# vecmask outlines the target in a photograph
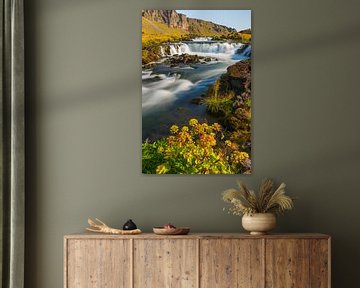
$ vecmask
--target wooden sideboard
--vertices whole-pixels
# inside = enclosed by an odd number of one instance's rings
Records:
[[[64,241],[64,288],[70,288],[187,288],[294,288],[327,288],[331,287],[330,237],[322,234],[274,234],[262,236],[252,236],[245,234],[204,234],[180,236],[160,236],[153,234],[144,234],[133,236],[121,236],[90,234],[66,235]]]

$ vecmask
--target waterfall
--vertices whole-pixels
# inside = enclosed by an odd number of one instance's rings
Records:
[[[161,57],[165,57],[166,55],[165,51],[163,46],[160,46],[160,53]]]
[[[213,39],[210,37],[197,37],[193,39],[192,40],[192,41],[197,42],[211,41]]]
[[[191,52],[188,45],[184,43],[180,43],[178,44],[173,44],[169,45],[169,47],[170,55],[181,54],[185,53],[190,54]]]
[[[245,45],[238,43],[218,42],[212,41],[191,41],[187,42],[182,42],[173,44],[169,44],[168,52],[170,53],[165,53],[165,49],[162,47],[161,51],[161,55],[168,56],[185,53],[190,54],[196,54],[202,56],[211,56],[215,57],[219,56],[228,57],[234,54],[240,48]]]

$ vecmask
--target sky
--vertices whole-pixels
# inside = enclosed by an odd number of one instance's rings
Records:
[[[239,31],[244,29],[251,28],[251,10],[175,10],[179,13],[181,13],[191,18],[195,18],[210,21],[217,24],[221,24],[229,27],[234,28]]]

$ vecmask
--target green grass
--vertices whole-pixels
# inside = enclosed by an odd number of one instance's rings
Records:
[[[234,91],[229,90],[226,83],[223,78],[225,76],[221,76],[219,80],[215,81],[215,83],[208,89],[207,96],[202,100],[202,104],[206,105],[207,111],[213,114],[222,115],[226,115],[232,112],[232,108],[233,100],[235,96]]]
[[[230,99],[221,97],[222,96],[214,96],[210,97],[207,97],[202,100],[202,104],[206,105],[207,111],[213,114],[226,114],[227,111],[231,109],[231,106],[232,102]]]

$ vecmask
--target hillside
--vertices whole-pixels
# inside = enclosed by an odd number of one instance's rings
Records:
[[[212,22],[198,19],[188,18],[189,25],[189,29],[188,30],[190,34],[201,36],[215,36],[226,35],[233,32],[236,32],[236,30],[232,28],[227,27],[223,25],[216,24]]]
[[[171,27],[164,23],[152,21],[142,16],[142,37],[143,49],[147,46],[155,44],[160,42],[171,41],[186,37],[189,33],[185,30],[181,28],[177,28]]]
[[[203,20],[190,18],[183,14],[178,13],[174,10],[142,10],[142,26],[143,44],[151,39],[154,40],[166,40],[168,37],[170,41],[174,36],[175,38],[190,36],[223,36],[237,31],[235,29]]]

